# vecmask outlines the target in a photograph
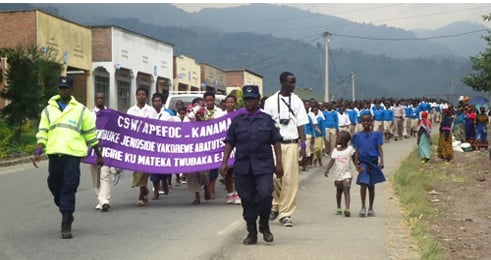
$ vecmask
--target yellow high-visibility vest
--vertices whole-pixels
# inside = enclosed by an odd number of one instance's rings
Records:
[[[79,157],[86,157],[88,150],[87,144],[93,146],[98,143],[95,120],[91,112],[87,107],[80,103],[72,96],[69,102],[62,112],[57,103],[61,96],[57,95],[49,99],[47,106],[42,111],[37,134],[36,133],[37,143],[44,144],[46,154],[64,154]]]

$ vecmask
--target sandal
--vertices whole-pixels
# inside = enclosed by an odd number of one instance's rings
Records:
[[[199,205],[200,203],[200,201],[198,200],[193,200],[192,203],[192,205]]]
[[[147,204],[142,200],[138,200],[137,202],[137,206],[140,207],[144,206]]]

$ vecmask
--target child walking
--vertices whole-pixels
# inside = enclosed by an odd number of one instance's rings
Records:
[[[346,131],[340,131],[337,136],[336,141],[336,148],[333,149],[331,155],[331,159],[328,164],[326,169],[325,176],[328,178],[329,172],[333,165],[336,165],[335,178],[334,182],[336,189],[336,195],[337,209],[336,214],[341,216],[342,212],[341,203],[342,196],[344,193],[345,203],[344,217],[350,217],[350,190],[352,178],[354,169],[353,164],[355,160],[355,150],[352,146],[348,144],[351,139],[350,133]]]
[[[422,119],[418,122],[418,131],[417,135],[418,153],[419,159],[424,163],[428,162],[430,160],[431,156],[431,133],[432,123],[428,118],[428,112],[424,111],[423,111],[421,115]]]
[[[362,121],[363,131],[356,133],[353,137],[352,143],[355,149],[355,159],[354,163],[357,167],[359,171],[356,184],[360,185],[360,192],[362,208],[359,213],[360,217],[371,216],[376,216],[373,207],[375,196],[375,184],[383,182],[386,180],[384,174],[381,169],[384,169],[383,151],[382,146],[384,137],[382,132],[378,131],[373,131],[373,117],[369,114],[362,115]],[[366,205],[366,198],[367,188],[369,195],[369,206],[367,212]]]

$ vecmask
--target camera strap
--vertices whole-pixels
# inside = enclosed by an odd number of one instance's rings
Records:
[[[292,109],[291,108],[290,103],[291,105],[291,96],[287,97],[289,98],[289,102],[288,103],[282,98],[280,98],[280,94],[278,92],[278,103],[277,101],[278,109],[278,114],[280,117],[280,104],[279,100],[281,99],[286,106],[290,110],[288,111],[292,113],[294,117],[296,116]]]

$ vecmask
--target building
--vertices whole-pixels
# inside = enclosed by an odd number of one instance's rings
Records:
[[[174,57],[174,75],[173,90],[174,92],[183,93],[194,91],[200,91],[205,89],[201,89],[201,66],[192,58],[188,56],[182,54]]]
[[[105,93],[107,97],[108,106],[121,112],[126,112],[129,107],[133,106],[136,102],[135,94],[137,89],[141,87],[145,88],[149,91],[149,96],[156,92],[167,94],[171,90],[173,74],[173,45],[162,41],[115,26],[91,26],[92,34],[93,58],[92,69],[94,76],[94,86],[96,92],[100,91]]]
[[[227,93],[230,93],[235,90],[240,89],[245,85],[251,84],[254,85],[258,85],[261,96],[263,96],[263,77],[258,74],[246,69],[232,69],[230,70],[226,70],[226,79]]]
[[[201,88],[206,91],[210,91],[221,94],[227,94],[226,87],[226,83],[227,75],[225,71],[212,65],[205,63],[200,63],[201,75]]]
[[[63,65],[63,75],[68,74],[74,78],[74,89],[73,94],[81,103],[88,104],[94,98],[87,98],[93,96],[91,70],[92,72],[92,43],[91,30],[87,27],[38,10],[28,10],[24,11],[16,11],[0,12],[0,31],[4,37],[0,37],[0,48],[15,48],[18,46],[37,46],[44,51],[52,53],[55,59]],[[4,101],[0,105],[5,105]],[[6,66],[4,63],[2,67]]]

